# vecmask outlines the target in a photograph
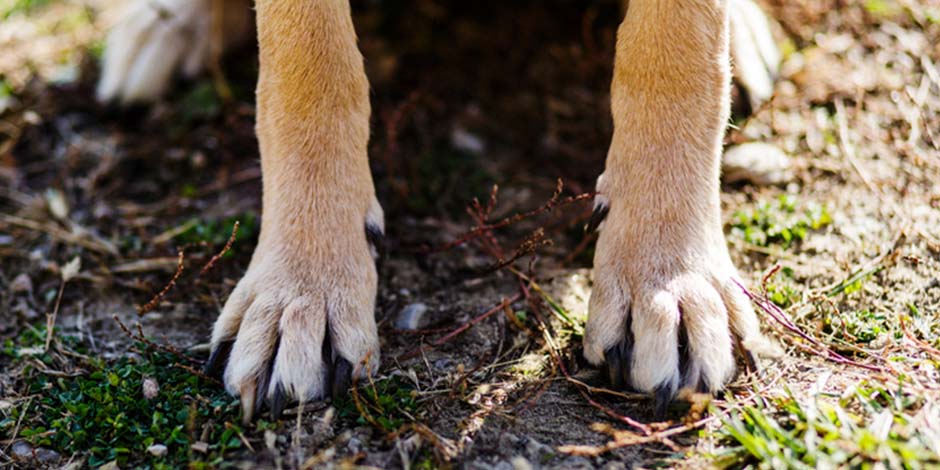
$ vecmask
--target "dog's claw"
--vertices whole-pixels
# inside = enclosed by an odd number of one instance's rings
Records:
[[[273,395],[272,394],[270,405],[271,415],[273,419],[277,420],[281,418],[284,409],[287,403],[287,395],[283,385],[279,382],[275,387]]]
[[[612,388],[618,390],[623,388],[625,384],[623,380],[623,366],[619,345],[609,348],[605,353],[605,363],[603,367],[606,376]]]
[[[586,234],[589,234],[595,232],[603,222],[609,213],[609,206],[603,202],[595,203],[594,209],[584,229]]]
[[[221,341],[212,351],[204,367],[204,374],[215,379],[221,380],[231,352],[234,342],[234,340]]]
[[[349,391],[351,384],[351,380],[353,368],[350,362],[341,357],[337,357],[335,361],[331,377],[331,395],[334,401],[345,395]]]
[[[242,423],[246,426],[250,424],[253,420],[255,412],[256,393],[257,389],[253,383],[245,383],[245,384],[240,391],[240,397],[242,416]]]
[[[385,236],[382,229],[376,225],[367,222],[365,226],[365,232],[367,240],[371,247],[374,251],[373,254],[377,262],[384,259],[386,253],[385,242]]]
[[[605,352],[605,360],[603,368],[605,369],[606,375],[612,388],[618,390],[623,390],[629,388],[629,384],[630,370],[632,366],[634,341],[632,330],[632,318],[629,312],[626,318],[623,337],[620,341]]]
[[[656,388],[654,392],[654,419],[661,421],[665,419],[667,409],[673,398],[674,392],[671,387],[665,384]]]

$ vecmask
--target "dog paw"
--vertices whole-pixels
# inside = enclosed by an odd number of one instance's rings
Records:
[[[366,223],[348,231],[343,237],[315,237],[300,243],[295,239],[286,241],[263,233],[248,270],[229,298],[213,329],[211,355],[206,367],[207,374],[222,378],[228,392],[241,398],[243,422],[250,422],[266,405],[276,419],[289,401],[302,402],[345,394],[353,376],[363,377],[376,371],[379,364],[379,342],[374,316],[377,275],[373,254],[380,252],[383,229],[381,210],[375,202]]]
[[[729,11],[731,31],[731,41],[730,50],[734,66],[734,77],[746,93],[751,109],[755,109],[772,97],[774,84],[781,59],[781,55],[772,35],[769,21],[760,8],[751,0],[730,0]]]
[[[101,76],[97,88],[97,98],[104,102],[116,101],[123,105],[154,101],[166,91],[176,73],[181,72],[186,78],[192,78],[202,71],[211,57],[213,42],[212,32],[213,16],[211,9],[212,0],[137,0],[130,7],[123,20],[112,29],[107,38],[103,59]],[[249,10],[230,5],[216,17],[223,33],[218,39],[221,49],[245,39],[252,28]]]
[[[651,209],[632,205],[630,201],[601,195],[596,201],[595,214],[606,214],[597,244],[594,269],[594,280],[584,341],[585,358],[592,364],[601,366],[613,387],[651,393],[656,397],[658,414],[682,390],[716,393],[733,378],[735,370],[735,346],[742,348],[749,363],[756,367],[754,352],[766,351],[757,318],[748,299],[739,286],[737,273],[729,257],[720,226],[664,217]]]

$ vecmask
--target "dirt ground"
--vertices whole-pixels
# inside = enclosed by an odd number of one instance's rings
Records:
[[[727,138],[729,145],[757,141],[774,145],[792,157],[793,179],[784,185],[725,184],[722,199],[729,244],[741,274],[760,302],[763,326],[786,353],[755,375],[743,376],[703,414],[702,401],[670,410],[667,423],[654,423],[648,399],[605,392],[595,372],[580,360],[580,337],[591,287],[592,239],[581,230],[590,213],[589,193],[602,167],[612,130],[608,101],[617,1],[457,2],[387,0],[353,2],[355,19],[372,86],[372,168],[386,213],[388,242],[376,312],[382,339],[383,368],[352,406],[315,403],[288,412],[286,420],[240,429],[238,449],[211,452],[206,466],[252,468],[349,466],[472,469],[674,467],[788,468],[732,431],[741,421],[753,438],[761,420],[741,418],[755,408],[785,424],[781,436],[799,436],[813,420],[787,406],[810,403],[840,417],[833,435],[854,456],[833,466],[851,468],[879,460],[887,468],[935,468],[940,462],[940,153],[940,8],[930,0],[767,0],[765,5],[785,57],[773,100],[748,115],[739,115]],[[221,100],[210,77],[181,83],[164,101],[148,108],[118,109],[96,104],[93,93],[103,36],[117,16],[109,0],[0,2],[0,312],[0,337],[8,353],[0,358],[0,468],[97,464],[84,449],[54,447],[55,459],[41,462],[36,451],[51,446],[19,435],[35,418],[28,411],[38,396],[29,384],[41,375],[71,380],[89,373],[88,356],[112,362],[142,355],[142,345],[123,332],[114,317],[134,329],[137,322],[152,342],[181,350],[196,368],[205,357],[211,324],[249,261],[260,220],[260,183],[252,91],[258,64],[251,46],[230,54],[222,65],[234,98]],[[877,432],[881,411],[849,400],[864,384],[883,384],[903,406],[889,409],[887,431]],[[56,369],[36,367],[35,348],[21,342],[23,331],[43,331],[52,320],[63,340],[53,341]],[[868,429],[885,448],[916,440],[928,442],[915,460],[894,460],[868,448],[851,428]],[[494,183],[500,190],[487,224],[530,211],[537,213],[475,237],[472,198],[487,206]],[[226,243],[237,219],[241,225],[235,243],[204,275],[198,272]],[[794,458],[811,468],[838,454],[805,449]],[[137,448],[123,466],[160,466]],[[425,311],[416,330],[401,327],[402,312]],[[238,425],[231,406],[214,420]],[[30,442],[31,456],[13,452],[18,441]],[[205,439],[190,431],[189,445]],[[565,189],[552,200],[559,178]]]

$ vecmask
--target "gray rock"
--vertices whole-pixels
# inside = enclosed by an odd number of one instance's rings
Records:
[[[428,305],[419,302],[406,305],[401,311],[396,319],[395,324],[396,328],[404,330],[414,330],[419,329],[427,325],[428,321],[426,314],[428,311]]]
[[[14,278],[10,285],[11,290],[15,293],[29,293],[33,291],[33,284],[29,276],[25,273],[21,273]]]
[[[14,443],[11,450],[13,458],[19,461],[27,461],[33,459],[33,448],[28,442],[20,440]]]
[[[166,455],[168,451],[167,445],[160,444],[155,444],[148,447],[147,452],[156,457],[162,457]]]
[[[44,448],[34,448],[28,442],[20,440],[16,442],[12,445],[11,452],[13,459],[20,462],[32,462],[34,466],[36,463],[46,465],[54,463],[60,460],[61,456],[58,452]]]
[[[525,446],[525,453],[528,458],[535,461],[541,461],[543,456],[554,454],[554,449],[550,446],[544,444],[530,437],[524,438]]]
[[[44,448],[37,448],[34,453],[36,459],[39,463],[48,465],[57,462],[61,459],[61,454],[53,450]]]
[[[533,470],[533,465],[524,457],[520,456],[516,456],[511,459],[511,463],[514,470]]]
[[[347,447],[351,453],[356,454],[362,451],[363,446],[361,440],[356,437],[351,437],[347,443]]]
[[[791,181],[794,176],[791,169],[792,163],[790,157],[777,147],[769,144],[757,142],[752,142],[735,146],[726,150],[722,159],[722,179],[728,183],[746,181],[759,185],[775,185],[784,184]]]

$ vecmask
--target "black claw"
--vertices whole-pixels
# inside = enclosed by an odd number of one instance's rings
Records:
[[[216,379],[221,380],[231,352],[235,340],[227,340],[219,343],[217,347],[212,351],[204,367],[204,373],[208,376]]]
[[[674,389],[668,384],[662,384],[654,390],[654,399],[655,403],[654,410],[654,419],[661,421],[665,419],[668,407],[674,396]]]
[[[597,229],[607,216],[609,212],[609,206],[603,205],[599,205],[594,208],[594,210],[585,227],[585,233],[588,234],[592,233],[597,230]]]
[[[634,338],[632,330],[632,312],[628,311],[625,323],[624,331],[622,340],[612,347],[605,351],[605,360],[604,371],[612,388],[623,390],[629,388],[631,372],[634,343]]]
[[[337,357],[334,362],[331,380],[331,396],[334,402],[345,396],[349,390],[351,385],[351,380],[353,368],[350,362],[341,357]]]
[[[744,349],[744,355],[747,373],[756,373],[760,372],[760,366],[758,361],[755,355],[751,351]]]
[[[709,393],[709,390],[704,380],[704,377],[700,377],[695,389],[697,393]]]
[[[621,343],[618,344],[605,351],[605,363],[603,368],[611,387],[617,390],[624,388],[623,373],[623,366],[621,354]]]
[[[370,223],[366,223],[365,228],[365,232],[368,243],[373,247],[378,256],[377,262],[385,257],[386,250],[385,245],[385,237],[383,231],[378,227]]]
[[[689,385],[689,380],[692,378],[688,376],[691,362],[690,359],[690,351],[688,334],[684,319],[684,313],[680,304],[678,307],[679,313],[679,324],[677,344],[678,344],[679,366],[679,370],[682,384]]]
[[[278,382],[275,387],[274,393],[271,399],[270,407],[272,418],[276,420],[279,420],[287,403],[287,395],[282,383]]]
[[[734,338],[736,351],[740,354],[744,361],[746,373],[753,374],[760,372],[760,365],[754,353],[745,347],[741,338],[736,335]]]

